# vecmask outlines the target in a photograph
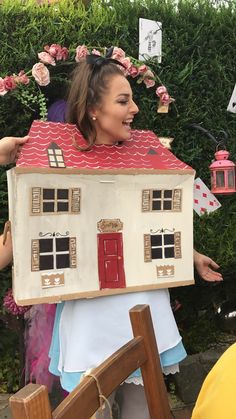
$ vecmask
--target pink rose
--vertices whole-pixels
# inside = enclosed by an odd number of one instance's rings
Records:
[[[21,70],[18,75],[17,77],[19,78],[19,82],[25,85],[29,84],[30,80],[28,76],[27,76],[23,70]]]
[[[150,88],[154,86],[155,85],[155,81],[153,79],[145,78],[143,81],[147,88]]]
[[[57,53],[57,49],[56,46],[55,48],[56,44],[52,44],[51,46],[47,45],[44,46],[44,50],[48,53],[53,57],[55,58]]]
[[[134,78],[138,76],[139,72],[138,68],[135,66],[133,64],[129,70],[129,75]]]
[[[80,46],[79,45],[76,49],[76,52],[75,61],[78,62],[82,59],[86,57],[89,53],[89,52],[86,46],[84,45]]]
[[[143,81],[147,88],[153,87],[155,84],[154,75],[151,70],[148,69],[144,74],[143,77]]]
[[[54,66],[56,65],[55,60],[49,53],[45,52],[40,52],[39,54],[38,52],[38,57],[41,62],[45,64],[49,64]]]
[[[47,45],[44,48],[44,50],[50,54],[53,58],[56,58],[58,54],[58,53],[61,49],[61,46],[58,44],[52,44],[51,46]]]
[[[165,86],[164,85],[160,85],[162,86],[157,87],[156,91],[156,95],[160,97],[162,95],[165,93],[167,93],[167,90]]]
[[[13,76],[6,76],[4,79],[4,83],[6,90],[12,90],[16,88],[16,83]]]
[[[144,74],[148,71],[148,67],[146,65],[142,65],[138,68],[139,74],[139,75],[143,75]]]
[[[64,61],[68,58],[68,54],[69,54],[68,50],[66,47],[62,47],[58,44],[53,44],[50,46],[46,45],[44,48],[45,51],[58,61],[62,60]],[[49,64],[51,64],[50,62]]]
[[[115,47],[114,47],[113,51],[112,56],[111,58],[115,59],[119,61],[120,61],[125,58],[125,53],[121,48]]]
[[[99,51],[95,49],[93,49],[92,52],[92,54],[96,55],[101,56],[101,55],[100,51]]]
[[[67,48],[66,47],[62,47],[61,50],[61,57],[63,58],[60,58],[64,61],[67,60],[68,56],[69,56],[69,52]]]
[[[119,61],[124,65],[120,67],[120,68],[124,75],[127,76],[129,75],[129,72],[132,66],[132,64],[129,57],[125,57],[127,58],[124,58],[120,60]]]
[[[41,86],[47,86],[50,82],[50,76],[48,68],[42,63],[37,63],[33,66],[32,71],[32,75],[35,79],[37,83]]]
[[[16,84],[22,84],[27,85],[30,81],[29,77],[27,76],[23,70],[21,70],[17,76],[14,76],[14,80]]]
[[[123,58],[119,60],[127,70],[131,70],[130,69],[132,66],[132,64],[129,57],[125,57],[127,58]]]
[[[6,88],[5,87],[4,79],[0,77],[0,96],[4,96],[7,92]]]
[[[160,98],[160,101],[165,105],[166,105],[170,104],[173,100],[172,97],[171,99],[168,93],[163,93]]]

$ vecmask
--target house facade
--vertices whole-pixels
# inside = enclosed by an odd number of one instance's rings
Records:
[[[58,301],[76,298],[89,298],[127,292],[132,292],[192,284],[193,280],[193,193],[194,170],[179,160],[161,144],[155,134],[149,131],[132,131],[132,140],[115,146],[95,145],[91,150],[83,151],[86,142],[74,125],[39,121],[34,121],[29,134],[29,140],[24,146],[16,167],[8,171],[9,201],[9,211],[12,228],[14,261],[13,289],[16,301],[20,304]]]

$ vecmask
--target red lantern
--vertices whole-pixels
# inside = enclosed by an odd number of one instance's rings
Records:
[[[235,164],[228,159],[230,153],[226,150],[220,150],[215,153],[215,161],[209,166],[211,173],[211,189],[212,193],[217,194],[231,194],[236,192],[235,183]]]
[[[231,194],[236,192],[235,183],[235,164],[228,159],[230,153],[226,150],[219,150],[218,152],[218,147],[223,146],[224,148],[227,138],[228,140],[228,135],[226,131],[222,130],[219,131],[218,136],[213,135],[212,133],[204,128],[199,124],[190,124],[190,127],[198,130],[205,134],[209,138],[216,144],[217,150],[215,154],[215,159],[209,167],[211,172],[211,190],[213,194]]]

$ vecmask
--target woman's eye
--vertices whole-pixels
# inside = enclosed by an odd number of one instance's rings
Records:
[[[126,100],[120,100],[119,103],[122,104],[127,104],[129,102]]]

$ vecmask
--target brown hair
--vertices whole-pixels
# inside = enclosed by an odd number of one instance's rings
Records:
[[[115,64],[110,62],[102,65],[94,65],[87,63],[85,59],[79,63],[73,72],[72,77],[72,81],[69,92],[67,104],[66,121],[70,123],[76,124],[83,135],[88,142],[89,149],[95,142],[96,138],[96,131],[95,126],[87,110],[93,106],[101,104],[102,97],[108,88],[108,84],[111,78],[117,75],[124,75],[120,68]]]

